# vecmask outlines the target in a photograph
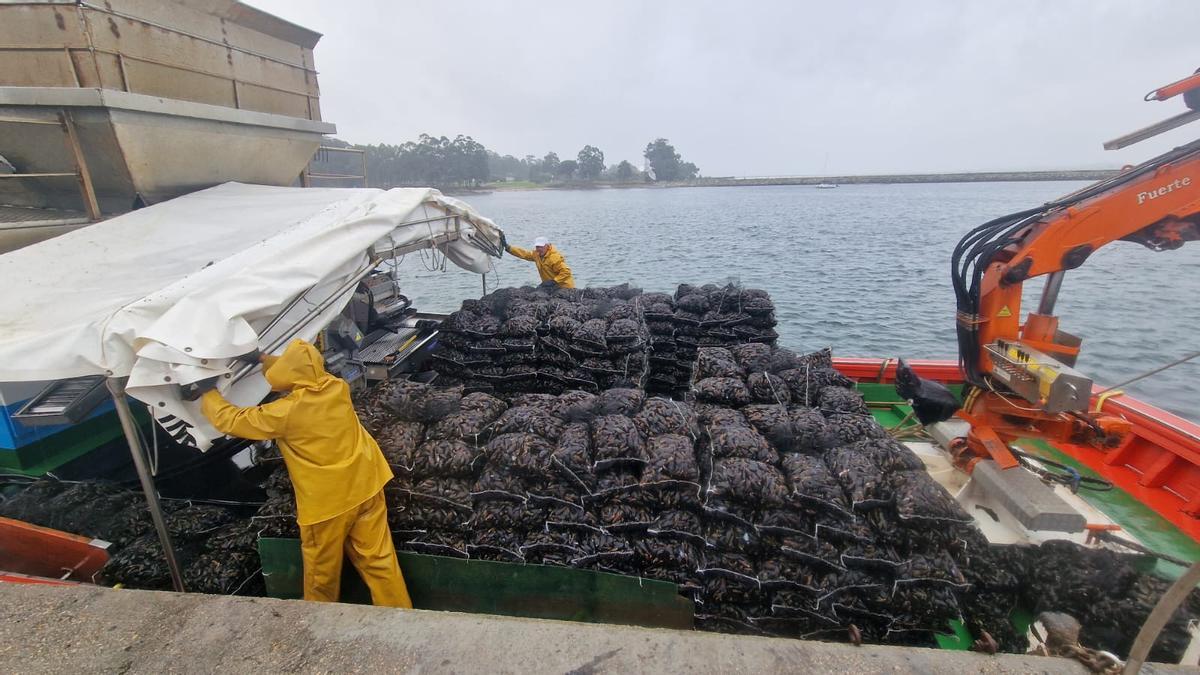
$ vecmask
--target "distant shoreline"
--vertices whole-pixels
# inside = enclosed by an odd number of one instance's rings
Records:
[[[760,185],[815,185],[823,183],[830,183],[838,185],[863,184],[959,183],[970,182],[1078,181],[1094,181],[1110,178],[1118,174],[1119,170],[1075,170],[1067,171],[960,172],[954,173],[892,174],[810,177],[703,178],[678,184],[683,185],[712,186]]]
[[[1001,182],[1077,181],[1097,181],[1107,179],[1119,174],[1118,170],[1105,170],[979,172],[829,176],[790,176],[768,177],[723,177],[703,178],[687,181],[659,182],[648,183],[644,182],[575,181],[558,183],[532,184],[526,181],[490,183],[476,188],[445,188],[443,192],[461,194],[476,194],[497,191],[621,189],[636,188],[656,188],[756,186],[814,186],[821,183],[830,183],[838,185]]]

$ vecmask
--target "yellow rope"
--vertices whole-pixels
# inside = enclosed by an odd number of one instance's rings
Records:
[[[1105,402],[1110,398],[1124,394],[1123,390],[1110,390],[1102,392],[1097,398],[1094,413],[1100,413]]]

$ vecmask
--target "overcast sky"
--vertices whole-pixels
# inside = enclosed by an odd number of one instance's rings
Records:
[[[665,136],[707,176],[822,174],[851,173],[1111,167],[1136,162],[1194,138],[1197,124],[1120,152],[1103,152],[1101,142],[1183,111],[1183,102],[1144,103],[1145,92],[1192,73],[1200,64],[1195,34],[1200,22],[1200,2],[1189,0],[956,1],[752,2],[647,1],[559,2],[420,0],[248,0],[253,5],[324,34],[316,50],[324,118],[337,124],[339,137],[354,143],[401,143],[423,133],[451,136],[465,133],[501,154],[573,157],[585,143],[600,147],[610,165],[626,158],[640,166],[647,141]]]

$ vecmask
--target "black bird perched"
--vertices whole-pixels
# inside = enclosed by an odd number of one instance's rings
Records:
[[[896,378],[896,390],[898,395],[913,402],[914,414],[923,426],[947,420],[961,407],[951,390],[941,383],[921,379],[904,360],[900,359],[898,364]]]

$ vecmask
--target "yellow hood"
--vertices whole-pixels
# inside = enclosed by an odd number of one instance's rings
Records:
[[[312,344],[302,340],[293,340],[279,357],[268,361],[264,375],[273,390],[278,391],[286,391],[298,388],[316,388],[328,375],[324,368],[322,355]]]
[[[376,443],[358,420],[348,386],[344,381],[325,372],[321,355],[313,345],[299,340],[291,342],[280,357],[264,357],[265,376],[274,390],[291,390],[283,396],[264,404],[240,408],[229,403],[214,389],[201,398],[201,410],[221,433],[253,440],[275,440],[282,454],[292,481],[297,503],[297,521],[301,526],[321,522],[347,512],[376,495],[394,475]]]

